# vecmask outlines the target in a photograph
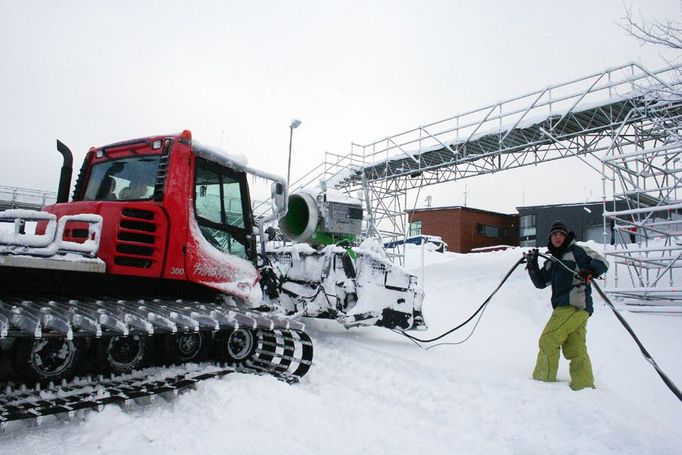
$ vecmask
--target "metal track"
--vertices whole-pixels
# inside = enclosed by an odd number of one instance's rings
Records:
[[[147,336],[174,333],[204,331],[219,332],[229,330],[246,329],[253,337],[253,349],[242,361],[229,365],[219,363],[150,368],[106,380],[101,375],[96,379],[62,381],[61,385],[40,383],[33,388],[0,383],[0,431],[4,429],[10,421],[23,420],[31,426],[38,426],[44,417],[53,415],[62,420],[71,420],[78,411],[92,409],[100,411],[105,404],[115,403],[125,406],[135,403],[150,403],[159,395],[166,399],[174,398],[180,390],[194,386],[198,381],[223,376],[234,371],[272,375],[289,383],[296,382],[307,373],[312,364],[313,348],[311,339],[303,330],[305,325],[299,321],[281,316],[244,311],[232,306],[222,304],[176,300],[54,299],[3,297],[0,301],[0,339],[57,337],[67,339],[78,337],[95,338],[138,334]]]
[[[216,364],[190,364],[180,371],[181,367],[175,367],[167,370],[155,368],[108,379],[101,376],[97,378],[84,380],[76,379],[71,384],[43,389],[39,387],[28,389],[24,386],[14,389],[7,385],[3,386],[4,392],[0,397],[0,431],[4,431],[11,421],[23,421],[31,427],[37,427],[41,425],[45,417],[54,416],[59,420],[70,421],[74,419],[79,411],[92,410],[99,412],[108,404],[117,404],[125,408],[137,405],[151,405],[159,396],[168,401],[174,400],[181,391],[195,388],[197,383],[206,379],[219,378],[233,372],[242,372],[261,373],[263,369],[254,369]],[[299,376],[291,374],[274,374],[277,378],[290,383],[298,383]]]
[[[152,335],[158,333],[174,333],[191,331],[245,328],[270,330],[274,329],[304,331],[304,324],[296,320],[280,316],[246,311],[223,304],[177,300],[138,300],[96,299],[38,298],[6,297],[0,299],[0,338],[23,336],[38,338],[57,335],[69,339],[80,335],[98,337],[107,334],[125,336],[133,334]]]
[[[13,388],[10,384],[0,385],[4,391],[0,396],[0,431],[4,431],[9,422],[22,420],[32,427],[40,426],[45,416],[54,416],[60,420],[72,420],[78,411],[89,410],[101,411],[105,405],[114,403],[126,407],[136,404],[149,405],[159,396],[168,401],[175,398],[181,390],[195,387],[198,382],[208,379],[221,377],[234,372],[269,374],[288,383],[295,383],[306,374],[312,363],[313,348],[310,339],[304,332],[275,330],[255,330],[257,345],[253,353],[243,364],[231,366],[223,364],[189,364],[179,367],[157,367],[107,379],[101,376],[84,380],[76,379],[69,384],[64,381],[59,387],[51,383],[46,387],[38,385],[31,389],[21,386]],[[294,364],[296,369],[289,372]]]

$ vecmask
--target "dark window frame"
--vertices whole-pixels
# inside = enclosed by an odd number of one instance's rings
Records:
[[[423,220],[419,219],[413,221],[409,223],[409,228],[408,226],[409,233],[408,237],[410,237],[417,236],[422,234],[422,221]]]
[[[249,190],[246,173],[226,167],[200,157],[196,157],[194,169],[195,171],[193,189],[193,208],[195,217],[200,228],[204,226],[212,229],[216,229],[226,233],[233,238],[244,247],[246,258],[254,261],[256,257],[256,247],[253,232],[254,227]],[[216,222],[200,215],[197,209],[197,189],[200,185],[198,180],[200,168],[218,175],[220,180],[218,185],[220,197],[220,222]],[[226,183],[225,177],[239,184],[242,218],[244,226],[237,226],[230,224],[225,204],[225,196],[224,187]],[[228,254],[233,254],[215,245],[207,238],[213,246]],[[205,238],[205,233],[201,231]]]
[[[161,155],[155,154],[146,154],[144,155],[136,155],[99,162],[92,165],[89,170],[87,178],[83,185],[82,196],[73,200],[88,201],[145,201],[152,200],[154,195],[154,190],[160,165]],[[129,197],[121,198],[121,193],[125,190],[131,188],[118,188],[118,196],[113,192],[116,188],[104,182],[107,181],[115,183],[117,174],[125,169],[126,165],[133,164],[137,161],[149,161],[151,158],[155,163],[155,171],[149,174],[145,173],[139,174],[149,180],[147,182],[142,179],[137,180],[135,187],[139,188],[145,186],[153,190],[147,197]],[[133,179],[124,179],[131,183]],[[98,187],[91,187],[95,182]],[[97,182],[92,180],[97,177]],[[103,169],[103,174],[99,171]]]
[[[476,230],[477,234],[487,237],[491,238],[502,239],[508,239],[508,230],[506,227],[487,224],[481,223],[476,223]]]

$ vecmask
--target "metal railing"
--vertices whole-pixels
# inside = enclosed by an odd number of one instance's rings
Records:
[[[664,91],[674,91],[674,86],[680,84],[679,76],[682,71],[682,65],[676,65],[655,71],[650,71],[636,63],[629,63],[523,95],[511,98],[477,109],[462,113],[380,139],[363,145],[352,143],[350,152],[345,155],[325,154],[325,161],[296,181],[292,187],[300,188],[321,180],[330,181],[343,181],[344,173],[364,167],[374,166],[388,160],[408,158],[418,164],[420,154],[431,150],[442,149],[449,151],[452,158],[466,158],[456,146],[486,135],[497,134],[501,152],[504,148],[505,140],[513,130],[552,118],[558,120],[553,124],[558,126],[566,116],[574,112],[642,96],[641,88],[657,87]]]
[[[9,208],[39,209],[46,205],[52,204],[56,202],[56,193],[54,192],[31,189],[16,187],[4,186],[0,186],[0,208],[4,209]]]

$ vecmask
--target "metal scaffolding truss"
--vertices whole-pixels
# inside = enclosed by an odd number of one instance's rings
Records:
[[[614,202],[605,205],[605,233],[609,228],[613,234],[613,248],[605,251],[614,265],[612,274],[613,284],[608,291],[627,300],[634,299],[640,305],[682,300],[682,290],[674,284],[679,278],[682,265],[682,172],[682,100],[677,93],[673,96],[651,96],[649,103],[640,109],[646,115],[638,122],[623,122],[622,128],[617,130],[607,154],[603,157],[604,175],[609,176],[613,186]]]
[[[16,187],[0,186],[0,210],[11,209],[30,209],[37,210],[46,205],[56,202],[56,193],[52,192],[29,189]]]
[[[599,157],[613,150],[614,136],[621,132],[626,140],[628,126],[648,123],[652,111],[648,108],[656,98],[677,90],[681,66],[674,66],[657,71],[650,71],[634,62],[560,84],[412,129],[365,145],[353,144],[348,155],[326,154],[324,162],[291,186],[293,190],[323,181],[329,187],[339,188],[351,195],[365,195],[365,203],[372,215],[371,221],[384,242],[401,238],[407,234],[408,191],[440,183],[571,157],[578,157],[594,167],[586,158],[589,154]]]

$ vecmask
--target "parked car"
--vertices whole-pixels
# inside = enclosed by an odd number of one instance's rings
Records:
[[[421,245],[426,243],[425,247],[429,248],[431,250],[439,252],[444,252],[448,251],[448,245],[439,236],[425,235],[417,235],[394,241],[385,243],[384,246],[387,249],[392,249],[405,244]]]

